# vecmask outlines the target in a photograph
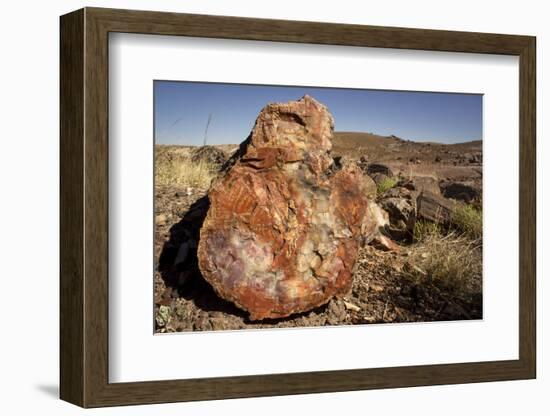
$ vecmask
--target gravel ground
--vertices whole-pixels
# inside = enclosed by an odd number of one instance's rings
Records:
[[[333,299],[327,304],[308,312],[277,320],[250,321],[246,313],[218,297],[208,283],[203,279],[197,266],[196,243],[199,229],[207,206],[206,189],[186,187],[159,186],[156,190],[155,277],[155,312],[156,332],[167,332],[322,326],[327,325],[338,325],[478,319],[482,317],[482,302],[480,294],[467,299],[450,296],[432,285],[418,284],[404,272],[410,265],[410,248],[406,247],[398,253],[381,251],[369,246],[361,250],[354,275],[354,282],[350,293],[339,299]]]

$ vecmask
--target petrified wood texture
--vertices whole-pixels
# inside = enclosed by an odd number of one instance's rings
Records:
[[[325,303],[332,297],[346,293],[351,288],[352,272],[360,245],[375,234],[377,226],[369,207],[368,186],[360,169],[354,164],[346,164],[335,171],[330,153],[332,145],[333,119],[326,107],[306,95],[301,100],[267,105],[259,114],[252,132],[242,148],[241,155],[225,173],[214,181],[209,193],[210,207],[201,231],[198,253],[200,269],[204,277],[222,298],[229,300],[248,312],[251,319],[278,318],[309,310]]]

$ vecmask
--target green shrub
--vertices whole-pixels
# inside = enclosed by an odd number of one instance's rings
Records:
[[[398,182],[398,180],[399,179],[395,178],[388,177],[384,179],[378,184],[377,185],[377,191],[379,195],[394,187]]]
[[[454,211],[452,215],[452,223],[459,231],[474,239],[481,239],[483,231],[483,218],[482,211],[470,205],[459,205]]]

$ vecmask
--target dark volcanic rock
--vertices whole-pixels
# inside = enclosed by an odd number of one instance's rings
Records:
[[[279,318],[306,311],[328,302],[333,296],[346,294],[351,289],[352,273],[360,246],[379,231],[370,206],[368,184],[357,164],[344,164],[337,170],[330,169],[333,161],[329,154],[332,146],[333,120],[328,109],[307,95],[302,100],[268,105],[261,111],[250,137],[233,165],[221,176],[214,181],[209,193],[210,207],[201,232],[198,250],[199,264],[203,276],[213,287],[219,296],[249,312],[251,319]]]
[[[390,167],[384,164],[376,163],[372,163],[368,165],[366,170],[368,175],[381,174],[385,175],[389,177],[395,176],[394,175],[394,174]]]
[[[446,183],[441,186],[443,193],[445,197],[454,199],[469,203],[476,201],[480,201],[481,197],[481,191],[480,187],[476,187],[472,184],[457,182],[449,182],[451,183]]]

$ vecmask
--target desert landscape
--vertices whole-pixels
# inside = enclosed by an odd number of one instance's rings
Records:
[[[284,121],[285,132],[292,129],[301,156],[284,154],[286,165],[277,167],[279,159],[269,162],[271,155],[258,145],[260,132],[257,128],[243,144],[194,146],[155,145],[155,270],[154,281],[155,331],[159,333],[189,331],[226,330],[404,322],[417,322],[482,319],[482,141],[449,144],[410,141],[405,138],[362,132],[329,132],[330,143],[308,145],[308,135],[304,140],[298,132],[311,130],[306,117],[297,110],[296,114]],[[286,305],[281,294],[265,308],[248,294],[234,293],[215,279],[221,255],[205,246],[204,240],[216,231],[221,217],[228,180],[240,181],[239,170],[282,173],[294,181],[297,170],[303,163],[317,174],[324,185],[333,179],[332,194],[338,194],[344,208],[340,214],[348,222],[344,230],[360,227],[353,245],[343,240],[341,260],[349,269],[349,276],[340,275],[343,283],[334,288],[325,284],[322,296],[317,293],[300,295],[301,304]],[[344,211],[357,212],[368,205],[368,232]],[[316,249],[307,263],[327,261]],[[344,189],[354,186],[349,178],[362,184],[354,192]],[[274,112],[281,113],[280,107],[266,111],[268,123]],[[299,290],[307,291],[308,286],[300,280]],[[200,269],[210,273],[207,280]],[[256,294],[267,290],[261,286]],[[315,271],[312,278],[320,280]],[[317,168],[319,156],[322,167]],[[273,198],[274,210],[278,202]]]

